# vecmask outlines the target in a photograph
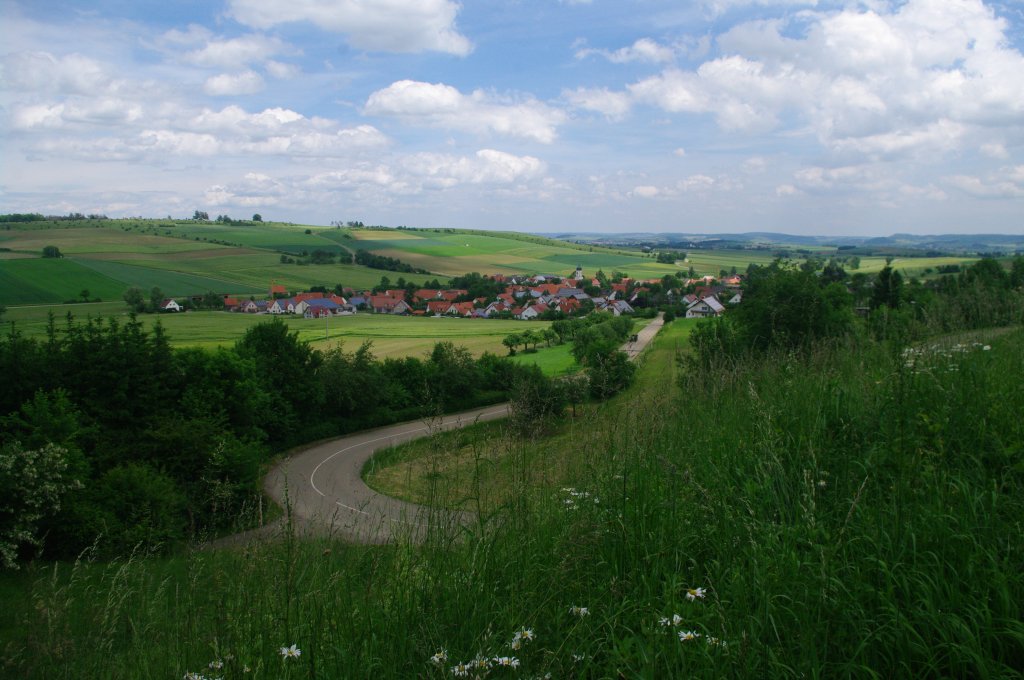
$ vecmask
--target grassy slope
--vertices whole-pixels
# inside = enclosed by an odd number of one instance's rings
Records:
[[[58,303],[77,298],[83,289],[87,289],[91,297],[118,298],[128,286],[122,282],[68,259],[33,259],[0,260],[0,304],[7,305],[39,304]]]
[[[605,404],[589,405],[580,409],[577,419],[567,415],[562,423],[546,429],[543,439],[523,445],[529,438],[510,431],[507,422],[487,423],[456,432],[445,432],[380,452],[367,465],[364,475],[367,484],[379,492],[419,503],[469,508],[481,501],[486,508],[501,507],[516,490],[507,483],[513,469],[526,459],[532,479],[544,490],[560,484],[584,466],[589,452],[578,443],[585,440],[589,431],[600,430],[609,412],[655,401],[672,392],[676,366],[675,353],[684,347],[695,320],[680,320],[664,327],[645,354],[639,368],[636,386]],[[524,363],[543,352],[560,350],[568,354],[569,344],[533,355],[519,355]]]
[[[883,349],[850,347],[805,358],[778,356],[760,364],[723,367],[658,400],[675,382],[655,356],[644,365],[641,389],[589,414],[573,438],[534,449],[510,440],[510,465],[502,471],[505,503],[493,503],[479,526],[430,534],[425,545],[349,546],[326,539],[256,542],[244,550],[203,550],[166,559],[139,557],[109,564],[35,565],[0,578],[6,616],[0,619],[0,668],[11,677],[177,678],[223,659],[225,678],[451,677],[451,665],[476,657],[517,656],[519,672],[493,671],[491,676],[618,677],[1018,677],[1024,661],[1021,519],[1024,509],[1021,474],[1024,331],[992,338],[992,350],[925,354],[913,368]],[[535,638],[517,651],[509,648],[513,634],[527,627]],[[278,649],[294,643],[303,651],[299,659],[281,659]],[[545,456],[576,461],[552,474]],[[442,648],[449,658],[438,670],[429,659]],[[479,437],[482,469],[490,442]],[[700,586],[705,597],[689,600],[687,590]],[[701,637],[681,642],[678,634],[689,629]]]

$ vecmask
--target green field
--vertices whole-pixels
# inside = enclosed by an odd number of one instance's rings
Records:
[[[78,298],[81,291],[88,290],[91,299],[97,297],[103,299],[120,298],[124,291],[129,285],[68,259],[33,259],[0,260],[0,305],[15,305],[58,303]]]
[[[540,347],[536,352],[530,353],[519,352],[509,358],[514,362],[525,365],[536,365],[547,375],[565,375],[578,371],[579,367],[571,353],[572,347],[569,343],[550,347]]]
[[[379,230],[352,230],[356,246],[376,253],[393,257],[427,270],[452,275],[475,271],[485,274],[505,273],[569,275],[577,266],[582,266],[586,275],[592,275],[601,268],[610,276],[614,270],[624,271],[635,278],[654,278],[677,272],[677,266],[656,263],[652,258],[599,248],[582,247],[543,240],[537,243],[501,235],[487,236],[474,233],[390,232],[384,238]]]
[[[529,328],[542,329],[548,326],[547,322],[527,321],[395,316],[360,313],[355,315],[316,320],[283,315],[279,318],[314,347],[325,349],[340,343],[352,351],[365,341],[371,341],[377,357],[424,356],[438,342],[449,342],[465,347],[478,356],[486,351],[504,356],[508,351],[500,342],[506,336]],[[251,326],[273,320],[271,316],[224,312],[195,311],[186,313],[146,314],[137,317],[148,329],[158,322],[162,324],[172,345],[178,347],[212,347],[233,345]],[[128,318],[128,311],[125,303],[103,303],[21,307],[11,307],[4,318],[5,322],[14,322],[18,330],[28,337],[44,337],[50,312],[55,316],[58,329],[63,328],[68,311],[80,322],[90,316]],[[542,357],[544,351],[531,356]]]

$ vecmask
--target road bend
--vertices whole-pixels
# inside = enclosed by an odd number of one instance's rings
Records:
[[[471,513],[428,507],[404,501],[378,493],[366,485],[361,476],[362,468],[377,451],[442,431],[503,418],[509,416],[509,403],[504,403],[435,418],[417,420],[364,431],[314,445],[292,455],[272,468],[264,480],[264,489],[275,502],[291,509],[291,519],[300,533],[332,536],[359,543],[386,543],[405,538],[418,540],[434,522],[463,523],[473,520]],[[663,325],[661,314],[620,348],[634,361],[645,349]],[[284,524],[282,520],[271,525],[220,540],[214,544],[243,542],[248,539],[281,531]]]

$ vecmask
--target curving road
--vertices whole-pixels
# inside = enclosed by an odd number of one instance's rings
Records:
[[[429,420],[413,421],[360,432],[313,446],[291,456],[274,467],[264,480],[264,489],[282,507],[291,507],[293,520],[300,531],[335,536],[359,543],[386,543],[401,537],[418,538],[432,522],[464,522],[472,518],[471,514],[425,507],[383,495],[369,488],[361,479],[361,469],[376,451],[415,439],[443,429],[454,429],[474,423],[503,418],[508,415],[508,404],[504,403]],[[661,314],[637,334],[637,340],[626,343],[620,348],[634,360],[664,325]],[[278,530],[283,522],[278,523],[229,538],[234,542]]]

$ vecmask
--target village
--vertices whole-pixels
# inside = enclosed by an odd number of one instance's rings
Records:
[[[402,287],[365,290],[337,287],[334,291],[320,290],[292,293],[283,285],[271,284],[267,299],[241,299],[228,295],[223,296],[223,311],[238,313],[300,316],[306,318],[355,315],[360,312],[379,314],[487,319],[549,320],[585,315],[593,311],[605,311],[617,316],[651,306],[652,295],[660,296],[663,302],[677,306],[687,319],[719,316],[742,299],[742,276],[735,274],[720,277],[708,276],[692,279],[661,279],[635,280],[621,275],[610,280],[600,272],[594,277],[587,278],[580,266],[566,277],[551,275],[492,275],[484,278],[494,284],[497,295],[472,297],[468,289]],[[200,305],[203,296],[185,299],[164,298],[159,306],[160,312],[183,312]]]

